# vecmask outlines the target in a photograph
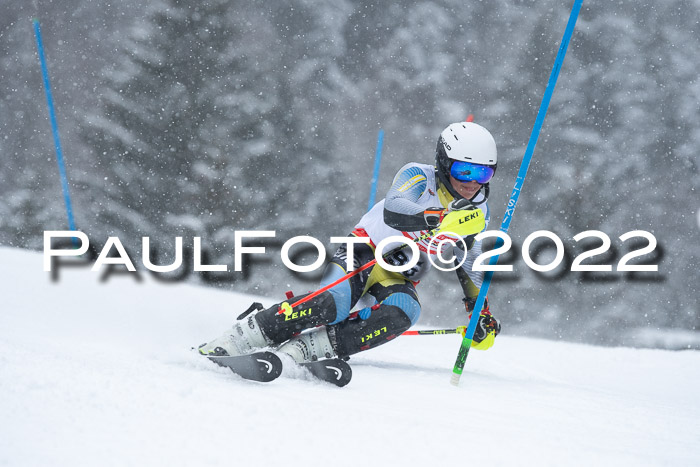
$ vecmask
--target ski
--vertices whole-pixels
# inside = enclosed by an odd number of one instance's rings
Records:
[[[306,369],[316,379],[333,384],[337,386],[342,387],[348,384],[352,377],[352,370],[349,364],[343,360],[338,358],[332,358],[299,364],[299,366]]]
[[[229,368],[234,373],[245,379],[262,382],[268,382],[272,381],[280,376],[283,367],[282,362],[276,354],[266,351],[262,351],[245,355],[237,356],[207,356],[207,358],[221,366]]]

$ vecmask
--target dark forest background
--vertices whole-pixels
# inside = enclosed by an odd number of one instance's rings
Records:
[[[237,230],[276,230],[279,242],[301,233],[323,240],[348,234],[367,208],[377,132],[386,131],[378,198],[383,197],[397,169],[409,161],[433,162],[436,138],[444,127],[471,114],[494,134],[499,148],[499,167],[491,192],[492,230],[499,226],[573,2],[512,0],[379,2],[342,0],[109,2],[101,0],[0,2],[0,245],[41,249],[44,230],[66,230],[67,224],[31,19],[40,18],[77,225],[98,246],[117,235],[140,264],[141,236],[150,236],[163,264],[172,258],[174,237],[202,237],[208,262],[233,265],[233,233]],[[535,230],[554,230],[574,256],[592,246],[576,244],[572,236],[591,229],[607,232],[616,251],[602,260],[613,265],[634,246],[618,237],[638,228],[655,234],[660,246],[643,260],[659,264],[659,273],[536,273],[515,259],[515,273],[498,275],[488,298],[507,333],[607,344],[699,348],[700,170],[700,6],[697,1],[677,0],[650,3],[585,1],[510,231],[516,246]],[[247,273],[188,275],[189,282],[282,298],[288,287],[300,292],[316,287],[286,271],[272,242],[266,259],[249,263]],[[420,323],[454,325],[463,320],[455,274],[435,271],[419,288],[424,310]],[[545,263],[552,250],[544,250],[539,261]],[[110,280],[136,280],[123,275]]]

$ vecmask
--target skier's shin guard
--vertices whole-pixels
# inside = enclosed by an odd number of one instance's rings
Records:
[[[310,300],[295,307],[284,310],[277,304],[257,314],[256,319],[265,336],[275,344],[283,343],[295,335],[306,329],[329,323],[336,319],[336,307],[332,295],[328,292],[324,292]],[[305,294],[288,300],[284,303],[291,304],[309,294]]]
[[[374,310],[367,320],[357,319],[347,320],[328,327],[329,335],[339,357],[344,357],[379,346],[397,337],[410,328],[411,320],[401,308],[391,305],[381,305],[378,309]]]

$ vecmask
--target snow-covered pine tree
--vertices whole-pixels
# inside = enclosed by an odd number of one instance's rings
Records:
[[[147,234],[163,237],[186,233],[207,237],[213,235],[224,226],[247,227],[254,221],[256,198],[250,195],[258,180],[243,178],[243,171],[262,155],[272,151],[275,130],[268,117],[277,104],[275,76],[265,59],[264,44],[259,42],[265,25],[262,17],[246,13],[240,4],[216,0],[201,2],[167,0],[153,5],[144,21],[138,21],[119,42],[121,60],[105,72],[105,85],[101,90],[101,106],[86,117],[85,139],[94,150],[99,176],[92,179],[92,187],[98,194],[93,207],[101,228],[135,239]]]
[[[279,151],[272,163],[280,186],[274,186],[273,192],[288,185],[284,203],[275,209],[274,228],[313,234],[325,243],[329,235],[343,235],[351,229],[356,215],[354,197],[358,189],[353,186],[351,172],[356,161],[370,162],[372,154],[358,154],[351,148],[338,143],[345,137],[346,124],[342,112],[350,98],[352,86],[338,67],[339,58],[347,51],[342,36],[343,27],[352,8],[347,0],[335,0],[331,2],[318,2],[314,0],[288,0],[269,4],[267,14],[276,31],[270,52],[278,58],[280,65],[275,71],[279,79],[280,107],[277,111],[275,123],[282,132],[278,145]]]

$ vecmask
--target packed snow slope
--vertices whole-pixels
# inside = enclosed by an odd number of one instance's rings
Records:
[[[144,274],[140,283],[131,275],[113,275],[105,282],[86,268],[63,268],[56,283],[42,269],[42,254],[0,247],[0,465],[25,466],[137,465],[142,466],[426,466],[563,465],[700,466],[700,352],[604,348],[508,336],[507,327],[489,352],[472,352],[459,388],[448,383],[459,343],[458,336],[406,336],[375,350],[352,358],[354,380],[345,388],[291,378],[288,370],[270,385],[245,381],[200,357],[190,348],[222,333],[254,297],[179,284],[162,284]]]

